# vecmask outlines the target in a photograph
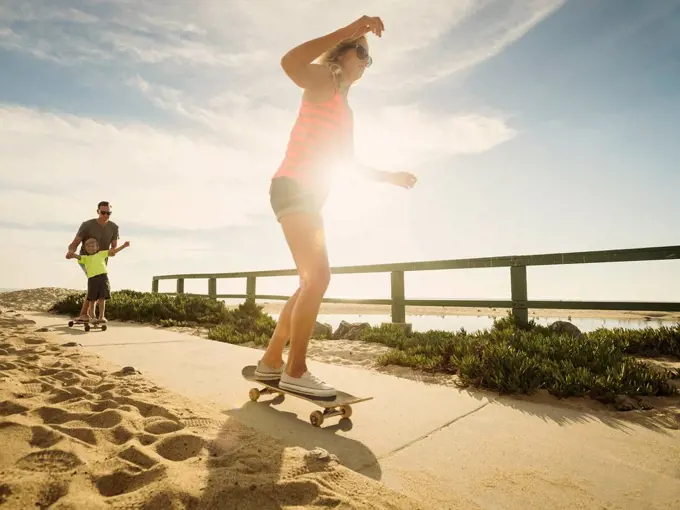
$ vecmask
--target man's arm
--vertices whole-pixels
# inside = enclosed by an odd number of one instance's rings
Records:
[[[68,246],[67,250],[67,254],[70,253],[74,253],[78,246],[83,240],[85,236],[85,222],[83,222],[79,228],[77,233],[72,242]],[[70,257],[67,256],[67,258],[72,258]]]
[[[118,241],[120,237],[119,234],[119,227],[117,226],[116,225],[115,229],[110,246],[112,249],[116,249],[118,245]]]

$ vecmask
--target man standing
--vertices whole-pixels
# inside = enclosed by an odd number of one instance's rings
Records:
[[[81,244],[80,255],[86,255],[85,245],[85,241],[90,238],[95,238],[98,242],[100,250],[116,249],[119,237],[119,226],[113,222],[109,220],[112,213],[111,206],[108,201],[101,201],[98,205],[97,211],[98,217],[86,221],[82,223],[75,237],[72,242],[68,247],[68,251],[66,257],[68,259],[70,254],[75,252],[79,244]],[[79,319],[84,320],[88,320],[87,310],[88,306],[87,300],[84,300]],[[84,266],[79,263],[85,275],[87,276],[87,272]]]

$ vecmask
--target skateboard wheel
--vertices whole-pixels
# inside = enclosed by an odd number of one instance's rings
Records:
[[[68,327],[73,327],[74,323],[73,321],[69,321],[68,323]]]
[[[87,332],[89,332],[91,328],[89,324],[87,324],[84,326],[84,330]]]
[[[323,414],[319,411],[315,411],[311,413],[310,418],[310,422],[313,426],[317,427],[321,426],[324,420],[324,418]]]
[[[256,388],[252,388],[249,392],[249,397],[251,401],[256,402],[257,402],[260,396],[260,391]]]
[[[102,325],[101,327],[102,331],[106,331],[107,329],[107,325]]]
[[[352,415],[352,410],[351,406],[347,405],[343,405],[345,406],[340,406],[339,409],[341,412],[341,416],[344,418],[350,418]]]

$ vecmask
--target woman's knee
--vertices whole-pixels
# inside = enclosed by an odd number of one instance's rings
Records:
[[[310,270],[301,275],[300,282],[301,288],[310,291],[317,291],[323,293],[326,291],[329,285],[331,276],[330,268],[326,266],[327,267],[317,267]]]

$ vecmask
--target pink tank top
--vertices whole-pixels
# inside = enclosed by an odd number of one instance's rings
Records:
[[[327,188],[329,179],[335,167],[349,162],[353,155],[353,114],[340,93],[336,92],[330,100],[319,103],[303,100],[295,123],[292,129],[284,158],[273,178],[288,177],[294,179],[306,188]]]

